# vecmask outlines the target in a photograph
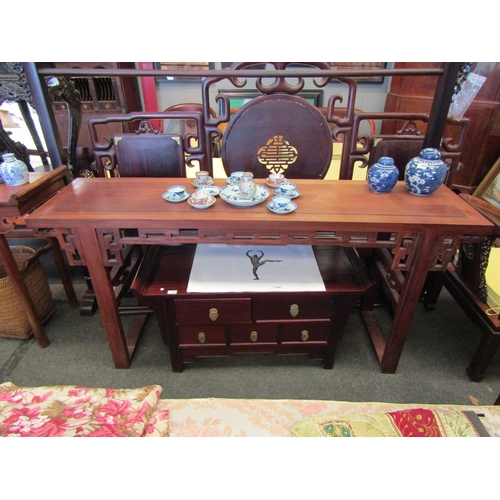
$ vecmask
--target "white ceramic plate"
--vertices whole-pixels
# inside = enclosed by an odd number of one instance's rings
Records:
[[[188,204],[194,208],[199,209],[205,209],[211,207],[216,201],[215,197],[213,196],[209,196],[208,199],[208,201],[206,205],[198,205],[192,204],[191,198],[188,199]]]
[[[277,188],[276,190],[275,188],[274,194],[277,196],[283,196],[287,197],[291,199],[298,198],[296,197],[300,196],[300,191],[296,190],[293,191],[291,195],[286,195],[281,192],[279,188]]]
[[[201,186],[196,189],[197,193],[199,191],[205,191],[212,196],[218,196],[221,189],[220,187],[216,186]]]
[[[257,185],[256,193],[253,198],[249,199],[242,198],[239,190],[238,186],[232,185],[227,185],[220,190],[220,197],[225,201],[230,204],[237,206],[241,206],[245,207],[252,206],[259,204],[266,200],[270,194],[270,190],[263,186]]]
[[[292,212],[297,208],[296,204],[290,201],[286,208],[284,209],[279,209],[275,207],[273,202],[272,201],[267,204],[268,209],[277,214],[287,214]]]
[[[184,201],[189,198],[190,194],[186,189],[186,191],[184,195],[181,199],[172,199],[168,192],[166,192],[162,194],[162,198],[167,201],[170,202],[176,203]]]

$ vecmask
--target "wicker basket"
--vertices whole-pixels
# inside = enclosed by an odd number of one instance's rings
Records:
[[[11,250],[31,297],[38,315],[43,323],[54,311],[54,303],[47,279],[38,258],[41,253],[29,247],[21,246],[12,246]],[[22,339],[29,338],[33,333],[21,303],[12,285],[11,280],[2,264],[0,262],[0,336]]]

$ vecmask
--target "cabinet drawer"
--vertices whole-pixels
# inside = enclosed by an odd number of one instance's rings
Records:
[[[275,324],[258,324],[254,323],[247,325],[235,325],[231,327],[231,344],[246,343],[252,344],[255,343],[277,343],[277,328]]]
[[[302,323],[300,322],[283,324],[281,335],[282,343],[293,342],[299,342],[303,343],[312,342],[327,342],[330,328],[330,321],[316,321],[314,322],[308,322]]]
[[[251,323],[251,298],[217,299],[203,299],[193,299],[175,300],[175,306],[176,316],[178,324],[220,324]]]
[[[268,295],[264,297],[255,296],[255,319],[257,320],[310,319],[330,319],[330,314],[332,301],[330,296],[323,294],[316,295],[295,293],[288,296],[279,295],[275,297]]]
[[[179,327],[179,343],[180,347],[187,345],[197,345],[226,344],[224,329],[223,325],[184,325]]]

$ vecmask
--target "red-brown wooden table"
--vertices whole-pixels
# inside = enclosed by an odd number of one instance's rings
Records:
[[[5,235],[15,228],[16,223],[31,211],[42,204],[70,182],[67,166],[62,166],[50,172],[30,173],[28,183],[21,186],[11,187],[1,182],[0,187],[0,258],[11,281],[12,285],[18,296],[25,312],[29,323],[38,342],[41,347],[46,347],[49,342],[36,311],[32,300],[8,245]],[[70,283],[65,282],[66,291],[69,299],[77,302],[73,289]]]
[[[116,368],[126,368],[130,366],[137,339],[127,337],[122,326],[108,268],[122,263],[122,254],[127,245],[138,244],[213,243],[274,245],[297,244],[320,245],[338,245],[362,248],[387,248],[393,253],[393,268],[405,276],[390,331],[384,336],[368,311],[364,315],[383,373],[395,373],[427,273],[444,270],[454,254],[461,239],[483,237],[492,233],[493,225],[448,188],[443,185],[428,198],[411,195],[401,181],[390,194],[374,194],[364,181],[301,180],[296,183],[301,195],[295,201],[298,208],[288,215],[277,215],[268,210],[265,202],[252,207],[239,207],[228,204],[220,199],[208,210],[195,210],[187,203],[167,203],[161,196],[169,185],[182,184],[194,191],[189,179],[118,178],[114,179],[97,178],[76,180],[26,218],[27,226],[45,235],[57,236],[71,263],[88,267]],[[216,179],[216,185],[223,186],[226,181]]]

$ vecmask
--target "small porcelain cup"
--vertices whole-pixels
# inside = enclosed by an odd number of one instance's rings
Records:
[[[208,171],[200,171],[196,173],[196,181],[198,185],[206,185],[210,182],[210,178],[209,173]]]
[[[229,179],[229,183],[235,185],[241,183],[243,176],[244,172],[242,171],[236,171],[231,173],[230,174]]]
[[[186,189],[184,186],[180,185],[173,185],[175,186],[170,186],[167,191],[170,198],[175,201],[183,199],[186,194]]]
[[[276,196],[272,198],[272,200],[273,204],[276,209],[281,210],[285,210],[290,202],[290,198],[283,196]]]
[[[289,182],[282,182],[277,189],[279,195],[290,197],[292,196],[296,188],[296,184]]]
[[[190,199],[192,204],[195,205],[200,206],[204,206],[208,204],[210,196],[206,191],[196,191],[191,195]]]
[[[281,184],[284,180],[284,175],[280,173],[271,173],[268,177],[267,182],[268,180],[268,183],[274,186],[277,186]]]

